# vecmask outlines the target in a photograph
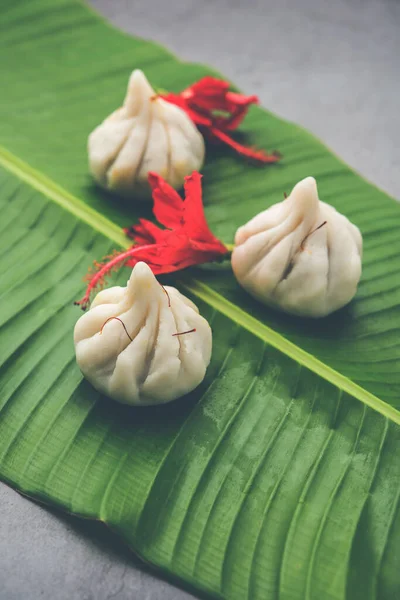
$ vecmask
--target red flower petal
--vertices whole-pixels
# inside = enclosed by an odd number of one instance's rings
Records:
[[[227,103],[230,107],[229,111],[232,115],[228,118],[217,118],[215,122],[227,130],[234,130],[239,126],[245,117],[251,104],[258,104],[259,102],[258,97],[254,95],[252,96],[244,96],[244,95],[232,92],[228,92],[227,97]]]
[[[185,231],[189,238],[193,238],[201,240],[206,240],[210,237],[213,237],[206,221],[203,207],[201,182],[202,176],[197,172],[193,172],[192,175],[185,177],[184,189],[185,193],[184,210],[184,225]]]
[[[139,261],[147,262],[155,275],[169,273],[195,265],[213,261],[228,254],[227,248],[211,232],[206,221],[202,202],[201,175],[196,172],[185,178],[185,200],[181,199],[177,192],[158,175],[152,173],[148,178],[153,189],[154,205],[154,213],[158,220],[169,228],[161,229],[155,224],[145,219],[141,219],[138,224],[125,229],[125,233],[136,243],[126,251],[116,253],[103,262],[95,264],[97,271],[89,276],[89,282],[84,297],[76,303],[86,309],[90,299],[91,292],[101,285],[110,271],[125,265],[132,267]]]
[[[180,94],[169,93],[161,96],[164,100],[173,104],[177,106],[186,112],[189,117],[197,126],[201,126],[208,127],[212,125],[212,119],[206,114],[201,114],[198,109],[192,109],[189,104],[187,100],[183,97],[184,91]]]
[[[228,145],[240,154],[263,163],[270,163],[278,161],[281,156],[277,153],[269,154],[265,152],[252,149],[236,142],[227,133],[233,131],[241,124],[245,117],[251,104],[259,104],[258,96],[246,96],[240,93],[229,91],[229,83],[211,76],[207,76],[186,89],[179,94],[170,94],[162,95],[163,99],[178,106],[186,112],[191,120],[199,127],[210,140],[214,141],[218,140]]]
[[[182,200],[178,193],[159,175],[156,173],[151,172],[148,176],[150,185],[153,192],[153,201],[154,199],[153,213],[158,221],[165,226],[171,229],[178,227],[182,224],[183,214],[183,205]]]
[[[209,134],[232,148],[239,154],[245,156],[245,157],[265,164],[278,162],[282,156],[276,151],[270,154],[264,151],[245,146],[237,142],[230,136],[222,130],[215,128],[210,128]]]
[[[192,246],[202,241],[209,251],[219,254],[223,254],[227,251],[225,246],[212,234],[206,221],[202,199],[202,193],[201,182],[202,176],[197,172],[193,172],[192,175],[185,177],[185,182],[184,186],[185,194],[185,200],[184,204],[185,208],[184,220],[185,218],[184,228],[185,232],[191,240]],[[203,246],[203,251],[206,249]]]
[[[182,97],[186,99],[190,106],[194,106],[198,109],[208,111],[220,110],[223,111],[227,110],[226,103],[226,95],[229,89],[229,83],[223,80],[217,79],[210,76],[206,76],[182,92]]]
[[[157,242],[162,240],[162,235],[163,231],[153,223],[145,219],[140,219],[138,224],[124,229],[125,234],[130,238],[135,240],[136,243],[141,245],[146,244],[153,244]]]

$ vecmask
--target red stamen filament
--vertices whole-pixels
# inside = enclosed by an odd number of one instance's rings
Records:
[[[178,332],[171,335],[173,336],[178,336],[187,334],[191,333],[196,332],[196,328],[194,328],[193,329],[186,331],[182,332]]]
[[[108,322],[112,320],[116,320],[120,322],[122,325],[130,341],[134,341],[133,340],[128,332],[126,327],[124,323],[119,317],[113,316],[109,318],[103,323],[103,324],[100,330],[99,334],[102,334],[104,327]]]
[[[304,245],[308,238],[317,231],[327,224],[327,221],[325,221],[322,223],[308,234],[303,240],[300,246],[300,248],[303,252],[304,250]]]
[[[90,280],[85,295],[81,300],[74,302],[75,305],[80,305],[83,311],[86,309],[90,301],[91,292],[100,284],[101,284],[107,274],[114,269],[115,266],[124,261],[132,258],[136,252],[140,252],[154,246],[152,243],[147,245],[139,246],[134,246],[129,249],[128,250],[117,255],[101,267]]]
[[[225,132],[215,127],[211,127],[209,130],[212,135],[216,138],[225,143],[229,146],[233,148],[238,153],[251,159],[257,160],[264,163],[272,163],[276,162],[280,159],[280,155],[277,151],[270,154],[262,150],[252,149],[254,148],[249,148],[237,142]]]

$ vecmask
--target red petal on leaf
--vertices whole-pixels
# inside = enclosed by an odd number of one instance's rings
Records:
[[[280,161],[281,155],[276,151],[270,154],[264,151],[242,145],[236,141],[226,133],[216,128],[210,128],[209,134],[232,148],[241,155],[253,160],[267,164],[268,163],[274,163]]]
[[[147,244],[152,244],[161,241],[163,231],[153,223],[145,219],[140,219],[138,224],[131,226],[128,228],[124,228],[124,232],[129,238],[134,239],[136,243],[140,245]]]
[[[214,96],[219,95],[223,96],[229,89],[229,84],[227,81],[210,76],[206,76],[186,89],[191,90],[197,94],[203,94],[206,96]]]
[[[192,249],[197,244],[201,242],[206,246],[208,251],[218,254],[223,254],[227,252],[226,248],[212,233],[207,223],[205,216],[202,195],[201,181],[202,177],[198,172],[193,172],[192,175],[185,177],[185,182],[184,186],[185,194],[185,199],[184,203],[185,209],[185,222],[184,229],[191,241]],[[203,251],[206,249],[203,246]]]
[[[206,221],[202,202],[201,175],[196,172],[185,178],[185,201],[161,177],[153,173],[148,178],[153,189],[154,205],[154,213],[158,220],[171,229],[162,229],[146,219],[141,219],[138,224],[125,229],[125,233],[134,240],[135,244],[130,249],[115,254],[102,263],[95,263],[97,271],[89,276],[89,282],[84,297],[76,303],[81,305],[84,311],[89,304],[91,293],[104,282],[105,277],[114,269],[119,268],[123,264],[132,267],[139,261],[147,262],[155,275],[177,271],[193,265],[215,261],[228,254],[227,248],[211,232]]]
[[[190,119],[198,126],[203,126],[208,127],[212,125],[212,119],[207,114],[203,114],[197,110],[191,109],[191,108],[188,102],[183,96],[184,92],[180,94],[173,94],[171,93],[160,96],[166,101],[177,106],[186,112]]]
[[[185,231],[189,238],[192,238],[200,240],[206,240],[211,237],[213,237],[206,220],[204,210],[202,199],[202,189],[201,182],[202,176],[198,172],[194,172],[189,176],[185,176],[184,189],[185,194],[184,209],[184,225]]]
[[[135,233],[134,231],[135,227],[136,226],[132,225],[131,226],[123,228],[123,231],[124,233],[128,238],[133,239],[135,238]]]
[[[192,251],[198,254],[210,256],[213,257],[201,262],[212,262],[223,256],[227,255],[229,252],[226,246],[217,238],[213,236],[213,240],[205,242],[195,240],[191,240],[191,247]]]
[[[130,258],[126,261],[125,265],[132,267],[139,261],[144,261],[149,265],[155,275],[169,273],[180,270],[194,265],[213,261],[227,253],[227,249],[219,242],[222,248],[205,243],[194,243],[184,234],[176,235],[172,232],[169,232],[170,236],[167,242],[145,246],[135,246]]]
[[[216,119],[216,124],[224,129],[232,131],[236,129],[241,123],[247,114],[250,105],[259,103],[258,96],[246,96],[237,93],[229,92],[227,95],[227,100],[230,105],[230,110],[231,116],[227,118],[221,117]]]
[[[183,203],[181,197],[159,174],[151,172],[148,176],[149,183],[152,189],[153,200],[154,200],[153,212],[157,220],[166,227],[173,229],[180,226],[182,224],[183,212]]]
[[[219,123],[219,126],[224,126],[233,129],[239,125],[245,116],[250,105],[259,102],[256,95],[248,96],[235,92],[230,92],[228,82],[211,77],[205,77],[193,85],[182,92],[181,95],[187,102],[188,106],[197,111],[206,112],[214,124]],[[214,111],[227,113],[227,116],[221,116],[213,115]]]
[[[220,110],[227,110],[226,105],[226,95],[229,89],[229,83],[223,80],[217,79],[210,76],[206,76],[185,90],[181,93],[182,97],[186,99],[190,106],[194,106],[198,109],[207,111]]]
[[[254,95],[250,96],[246,96],[240,93],[236,92],[229,91],[227,94],[227,101],[231,103],[234,106],[243,106],[247,107],[252,104],[259,104],[259,100],[258,96]]]
[[[163,99],[178,106],[186,112],[191,120],[197,125],[210,140],[218,140],[228,145],[241,155],[265,164],[277,162],[281,157],[278,153],[269,154],[261,150],[252,149],[234,141],[228,134],[239,126],[245,117],[251,104],[259,104],[257,95],[247,96],[240,93],[229,91],[229,82],[207,76],[178,94],[167,94],[162,96]]]
[[[186,257],[186,247],[182,248],[173,248],[165,244],[156,244],[142,251],[142,247],[138,247],[138,252],[127,262],[127,266],[133,267],[139,260],[147,263],[155,275],[173,272],[180,268],[177,264],[177,258],[181,249]]]

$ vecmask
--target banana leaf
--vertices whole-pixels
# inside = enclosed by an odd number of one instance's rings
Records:
[[[82,278],[92,261],[127,243],[121,229],[149,211],[98,191],[87,172],[86,141],[88,133],[121,102],[130,71],[141,67],[156,87],[177,91],[213,70],[201,65],[183,63],[158,45],[125,35],[109,26],[88,8],[75,0],[4,0],[1,5],[0,36],[2,71],[0,150],[0,478],[23,493],[84,517],[97,519],[112,527],[133,550],[162,573],[204,597],[235,599],[395,599],[400,597],[400,462],[398,458],[400,435],[400,342],[400,283],[398,271],[400,208],[393,200],[354,173],[309,133],[259,108],[252,109],[241,134],[247,143],[282,151],[282,163],[262,169],[245,164],[225,150],[209,148],[204,173],[204,196],[208,221],[216,236],[231,243],[236,227],[278,200],[301,178],[311,174],[317,178],[321,197],[347,215],[363,232],[365,248],[363,276],[356,299],[347,307],[326,319],[313,321],[286,316],[260,306],[239,289],[229,269],[198,269],[174,278],[175,284],[196,302],[213,327],[213,359],[204,382],[195,392],[168,406],[139,410],[110,403],[83,380],[74,358],[72,331],[80,312],[71,303],[83,293]],[[122,271],[116,280],[123,281],[128,273]]]

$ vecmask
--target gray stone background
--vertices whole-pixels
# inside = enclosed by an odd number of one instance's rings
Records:
[[[312,131],[346,161],[370,180],[396,197],[400,197],[400,6],[399,0],[92,0],[92,4],[116,25],[134,34],[160,42],[184,58],[211,64],[231,79],[245,92],[258,94],[263,105],[285,118],[299,123]],[[5,486],[0,485],[0,600],[188,600],[193,597],[156,578],[103,527],[44,509],[23,498]]]

